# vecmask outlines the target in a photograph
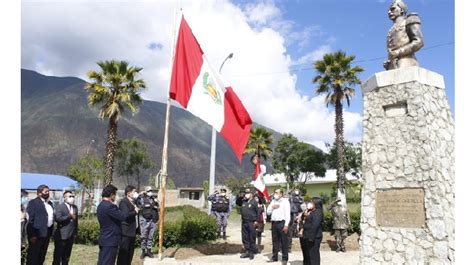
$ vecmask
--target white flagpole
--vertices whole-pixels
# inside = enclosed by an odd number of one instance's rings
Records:
[[[165,127],[163,148],[162,161],[162,166],[160,171],[157,176],[155,183],[156,187],[158,184],[158,175],[162,176],[161,177],[161,188],[160,186],[161,197],[160,201],[161,203],[160,207],[159,230],[159,240],[158,259],[160,262],[163,258],[163,247],[164,227],[165,211],[166,189],[167,168],[168,156],[168,146],[169,124],[170,114],[171,100],[169,97],[169,91],[167,101],[166,114]],[[174,59],[175,50],[176,42],[176,33],[177,9],[175,9],[174,26],[173,31],[170,66],[172,67]],[[168,86],[169,90],[171,79]]]

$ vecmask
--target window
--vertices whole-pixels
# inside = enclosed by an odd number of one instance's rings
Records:
[[[189,192],[189,200],[199,200],[200,196],[200,192]]]

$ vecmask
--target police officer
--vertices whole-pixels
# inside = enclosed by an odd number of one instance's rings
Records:
[[[258,217],[258,205],[254,198],[253,199],[253,194],[250,189],[245,189],[245,195],[240,194],[236,201],[236,205],[241,206],[241,216],[242,220],[241,227],[241,232],[242,242],[246,251],[239,258],[248,258],[252,260],[254,258],[254,254],[258,251],[255,244],[256,238],[256,229]]]
[[[215,207],[215,205],[216,207],[215,202],[217,198],[218,193],[219,195],[219,191],[216,189],[213,194],[209,195],[207,199],[209,199],[207,200],[211,203],[210,216],[216,217],[214,216],[216,216],[215,211],[216,213]]]
[[[156,230],[157,224],[159,217],[159,205],[158,201],[153,193],[153,190],[151,186],[147,186],[142,194],[138,197],[137,204],[140,209],[139,220],[141,235],[141,247],[142,251],[140,259],[144,259],[146,255],[147,257],[154,258],[151,250],[153,243],[154,234]]]
[[[214,215],[217,221],[217,222],[219,229],[219,238],[222,232],[222,237],[225,241],[226,239],[226,232],[227,222],[230,210],[230,200],[227,196],[226,193],[226,189],[222,188],[217,196],[216,195],[211,208],[212,209],[213,207],[214,211]]]
[[[350,228],[351,224],[347,210],[343,205],[340,199],[338,199],[330,205],[329,209],[333,217],[333,228],[335,231],[335,235],[337,246],[336,252],[343,251],[341,252],[346,252],[345,243],[345,239],[348,235],[347,229]]]
[[[304,202],[302,196],[301,198],[300,193],[298,189],[295,189],[292,193],[290,198],[289,198],[291,213],[291,217],[290,224],[291,226],[288,233],[289,251],[290,252],[291,252],[292,246],[292,237],[297,235],[297,227],[296,218],[298,214],[302,212],[302,210],[301,206]]]

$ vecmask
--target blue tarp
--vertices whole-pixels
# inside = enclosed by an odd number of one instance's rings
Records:
[[[75,187],[77,184],[77,182],[66,176],[56,175],[45,174],[33,173],[21,173],[21,189],[37,189],[38,185],[44,184],[48,186],[52,190],[60,190],[67,189],[73,186]]]

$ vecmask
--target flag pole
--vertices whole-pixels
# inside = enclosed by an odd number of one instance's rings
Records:
[[[166,190],[167,171],[168,155],[169,124],[171,104],[171,100],[168,93],[168,97],[167,102],[165,124],[164,138],[162,158],[162,166],[160,171],[157,176],[154,184],[158,187],[158,177],[161,177],[160,186],[161,197],[160,200],[161,204],[160,206],[159,229],[159,238],[158,259],[160,262],[163,258],[163,247],[164,229]],[[176,42],[176,27],[177,8],[175,12],[172,45],[171,51],[172,55],[170,56],[171,60],[170,64],[172,68],[174,57],[174,53]],[[168,87],[169,90],[169,84]]]

